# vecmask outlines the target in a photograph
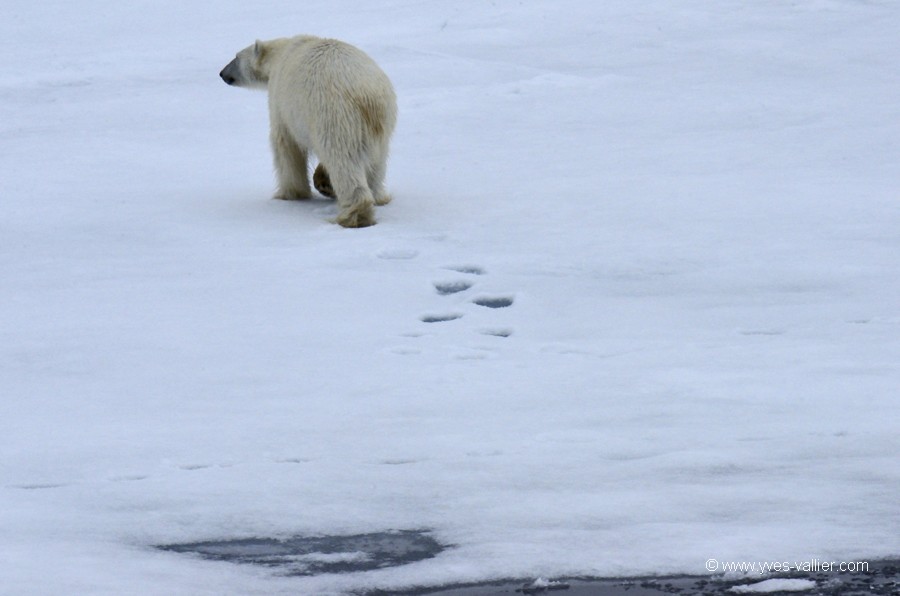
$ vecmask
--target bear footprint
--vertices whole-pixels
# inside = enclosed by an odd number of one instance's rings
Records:
[[[485,270],[479,266],[473,265],[463,265],[461,266],[454,266],[444,267],[448,270],[455,271],[459,273],[469,274],[474,275],[485,275]]]
[[[449,314],[437,315],[425,315],[419,318],[423,323],[433,323],[446,322],[459,319],[464,315],[457,313],[447,313]]]
[[[434,286],[439,295],[450,295],[462,292],[469,289],[474,285],[470,281],[459,280],[458,281],[440,282],[435,282]]]
[[[513,332],[512,329],[506,328],[495,328],[491,329],[483,329],[479,331],[483,335],[498,337],[503,338],[507,338],[511,336]]]
[[[514,303],[514,298],[509,296],[498,296],[494,297],[480,297],[473,300],[474,304],[485,307],[495,309],[502,308],[506,308],[510,306]]]

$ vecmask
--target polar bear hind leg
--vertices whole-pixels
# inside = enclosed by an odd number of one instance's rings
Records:
[[[336,165],[325,162],[326,169],[329,174],[336,197],[339,209],[339,213],[336,222],[344,227],[353,228],[370,226],[375,224],[375,217],[374,210],[375,200],[367,182],[366,171],[364,167],[355,165],[337,160]]]
[[[384,187],[384,181],[386,170],[386,162],[383,158],[370,164],[367,169],[367,183],[373,195],[375,204],[381,206],[388,204],[393,199],[386,191]]]

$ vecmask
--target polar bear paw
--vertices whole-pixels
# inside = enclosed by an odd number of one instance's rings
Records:
[[[346,205],[343,205],[337,219],[337,223],[344,227],[351,228],[367,227],[375,224],[374,203],[371,192],[368,188],[357,188],[353,193],[351,198]]]
[[[375,225],[374,209],[369,205],[342,211],[338,216],[336,222],[343,227],[348,228],[360,228]]]
[[[330,176],[321,163],[319,163],[316,168],[313,175],[313,182],[316,190],[324,196],[332,199],[336,197],[335,192],[331,183]]]
[[[311,198],[311,191],[307,190],[281,190],[273,197],[276,199],[289,201],[302,200],[307,200]]]

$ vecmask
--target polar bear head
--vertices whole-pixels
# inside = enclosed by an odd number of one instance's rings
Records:
[[[268,82],[268,71],[266,67],[267,57],[270,52],[270,42],[256,41],[254,44],[238,52],[235,58],[219,73],[224,82],[230,85],[250,88],[265,89]]]

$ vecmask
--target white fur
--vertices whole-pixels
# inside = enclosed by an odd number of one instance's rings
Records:
[[[226,82],[237,86],[268,89],[270,120],[270,136],[278,182],[278,199],[305,199],[311,196],[308,171],[308,155],[314,153],[328,172],[340,209],[337,222],[346,227],[360,227],[374,224],[374,205],[384,205],[391,200],[383,187],[390,140],[397,118],[396,96],[389,79],[371,58],[359,49],[340,41],[309,36],[299,36],[256,43],[241,51],[220,75]]]

